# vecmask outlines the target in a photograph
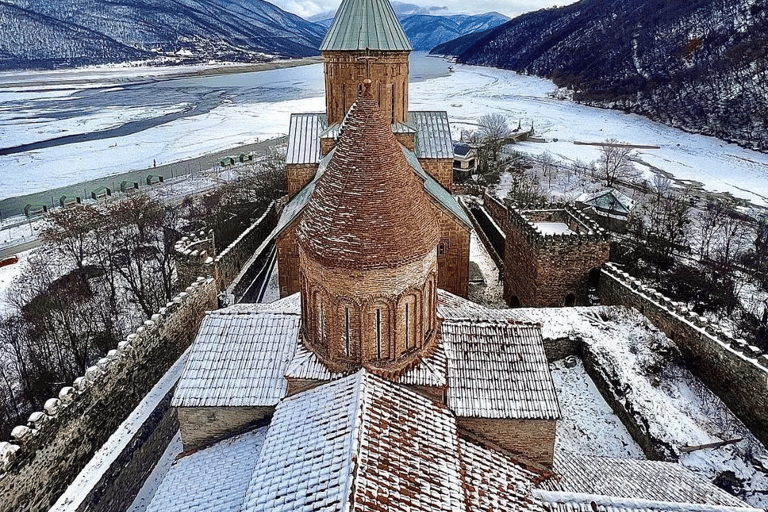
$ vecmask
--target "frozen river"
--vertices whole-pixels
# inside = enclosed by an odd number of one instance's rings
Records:
[[[299,67],[168,80],[155,70],[127,68],[123,70],[15,74],[0,75],[0,199],[17,196],[84,181],[189,158],[287,133],[290,112],[324,111],[322,65],[316,64]],[[574,141],[600,141],[610,138],[640,144],[659,145],[659,150],[638,150],[639,159],[680,179],[702,184],[707,190],[730,193],[763,205],[768,203],[768,156],[714,139],[663,126],[634,115],[586,107],[549,96],[557,88],[549,81],[489,68],[456,66],[456,72],[448,75],[446,61],[414,53],[411,66],[410,109],[415,110],[447,110],[457,139],[462,129],[472,128],[478,116],[496,111],[507,116],[511,125],[535,123],[536,131],[550,142],[520,144],[519,149],[534,154],[546,151],[565,161],[597,159],[597,148],[573,145]]]

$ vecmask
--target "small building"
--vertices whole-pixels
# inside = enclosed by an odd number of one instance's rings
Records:
[[[226,167],[233,166],[235,163],[235,159],[232,157],[225,157],[221,159],[220,163],[221,167]]]
[[[25,212],[26,217],[30,218],[35,217],[42,215],[48,211],[48,207],[43,204],[27,204],[24,209],[24,214]]]
[[[94,189],[91,193],[92,199],[96,200],[107,197],[112,195],[112,192],[110,188],[104,186]]]
[[[63,207],[67,207],[72,206],[76,204],[81,204],[81,197],[62,195],[59,200],[60,206]]]
[[[253,154],[251,153],[241,153],[239,156],[239,162],[242,163],[253,161]]]
[[[591,209],[599,215],[621,220],[626,220],[628,215],[636,205],[635,201],[626,195],[612,188],[595,193],[589,194],[587,193],[583,194],[576,199],[577,205]]]
[[[150,186],[158,184],[164,182],[164,177],[159,175],[148,175],[146,178],[146,184]]]
[[[122,181],[120,185],[120,189],[122,193],[129,193],[134,190],[138,190],[139,188],[139,182],[126,181]]]
[[[509,222],[504,223],[506,232],[504,271],[504,299],[511,307],[558,307],[590,304],[589,293],[599,277],[600,267],[609,260],[610,246],[607,232],[572,206],[563,204],[542,206],[517,206],[513,204],[508,210]]]
[[[454,154],[453,161],[453,168],[454,172],[464,173],[466,175],[472,174],[477,168],[477,160],[478,156],[476,148],[475,148],[468,144],[459,142],[454,142],[453,147]]]

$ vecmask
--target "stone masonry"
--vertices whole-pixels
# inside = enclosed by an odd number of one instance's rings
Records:
[[[504,273],[504,299],[510,306],[537,307],[555,307],[567,305],[588,305],[589,280],[609,258],[610,249],[607,232],[570,205],[559,204],[543,206],[510,207],[508,213],[508,223],[500,222],[509,226],[506,235]],[[544,234],[535,226],[535,222],[554,222],[566,224],[572,232],[565,234]]]
[[[691,370],[715,393],[724,401],[762,443],[768,444],[768,355],[725,332],[682,305],[674,302],[657,291],[644,285],[611,263],[603,267],[600,278],[599,291],[602,303],[608,305],[622,305],[636,308],[679,347]]]
[[[11,442],[0,442],[0,507],[3,512],[47,511],[92,457],[191,343],[206,310],[214,309],[217,304],[217,290],[214,280],[200,278],[125,340],[69,387],[64,387],[57,397],[46,402],[45,410],[32,415],[28,424],[13,429]]]

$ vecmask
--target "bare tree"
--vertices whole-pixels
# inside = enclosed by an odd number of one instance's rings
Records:
[[[478,119],[479,133],[482,142],[490,154],[491,160],[494,164],[498,159],[498,154],[503,146],[505,141],[511,133],[510,129],[504,116],[497,113],[484,115]]]
[[[605,182],[607,187],[612,187],[620,180],[634,179],[638,174],[630,160],[633,150],[615,139],[607,139],[601,147],[601,155],[596,164],[596,170],[598,174]]]
[[[46,225],[41,234],[41,238],[46,242],[61,251],[74,262],[78,269],[83,269],[86,259],[96,251],[96,238],[94,232],[100,228],[104,222],[102,213],[92,206],[74,206],[67,208],[57,209],[48,214]]]

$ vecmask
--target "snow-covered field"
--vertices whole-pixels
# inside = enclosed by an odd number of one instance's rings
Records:
[[[455,139],[463,129],[474,129],[477,118],[487,113],[502,113],[514,127],[520,119],[525,129],[532,124],[549,143],[522,143],[516,148],[536,155],[547,151],[565,161],[597,159],[598,148],[573,145],[574,141],[600,141],[611,138],[634,143],[660,145],[660,150],[638,150],[639,159],[685,180],[700,181],[711,191],[725,191],[761,204],[768,202],[768,156],[711,138],[688,133],[621,112],[590,108],[550,97],[556,88],[550,81],[490,68],[456,66],[456,73],[410,84],[410,109],[415,110],[448,110]],[[134,134],[102,140],[71,144],[0,157],[0,167],[16,171],[0,175],[0,199],[136,169],[146,169],[154,159],[159,164],[200,156],[209,152],[287,133],[290,112],[324,111],[322,65],[259,72],[259,87],[243,87],[243,80],[257,80],[254,75],[230,74],[213,77],[194,77],[166,82],[150,91],[172,95],[176,87],[191,91],[196,87],[224,94],[218,106]],[[75,71],[77,80],[67,81],[65,73],[33,74],[25,87],[23,77],[0,74],[0,105],[8,105],[11,99],[19,101],[13,108],[0,108],[0,146],[8,147],[33,140],[45,140],[52,134],[81,132],[185,109],[190,97],[180,94],[177,102],[165,101],[161,112],[126,104],[125,108],[76,112],[65,120],[51,118],[51,98],[63,108],[94,81],[104,83],[103,72]],[[125,82],[162,79],[162,74],[144,74],[131,68],[108,70],[110,83],[119,80],[122,71]],[[98,91],[107,98],[121,86]],[[414,60],[412,74],[418,74],[419,60]],[[52,84],[48,90],[38,85],[47,80]]]

